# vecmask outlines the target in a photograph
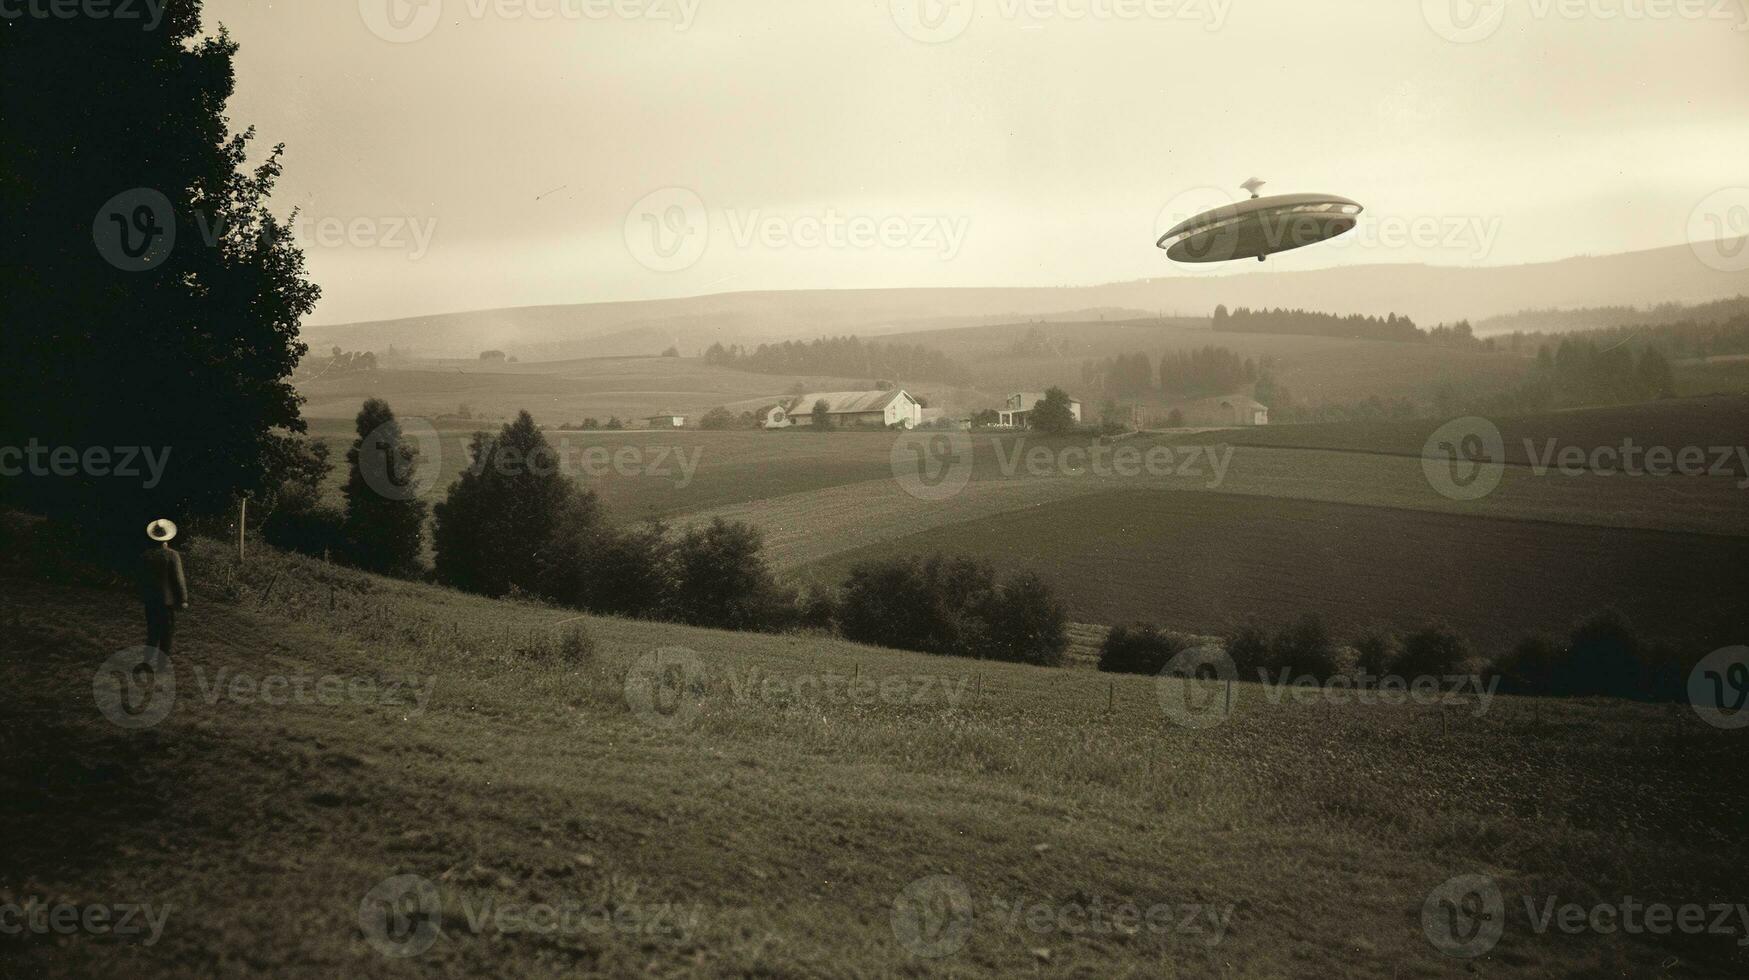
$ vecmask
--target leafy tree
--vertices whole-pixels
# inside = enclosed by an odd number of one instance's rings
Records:
[[[576,569],[578,580],[571,602],[597,613],[639,618],[663,618],[677,584],[673,544],[664,523],[652,519],[626,530],[603,528],[595,537],[587,554]]]
[[[1234,664],[1238,675],[1241,679],[1255,678],[1260,670],[1267,670],[1270,663],[1270,643],[1268,635],[1262,626],[1254,622],[1246,622],[1240,626],[1228,640],[1225,650]]]
[[[824,399],[819,399],[812,408],[812,423],[814,428],[821,431],[830,430],[833,426],[829,403]]]
[[[1391,668],[1395,673],[1407,678],[1427,676],[1440,677],[1456,672],[1472,654],[1466,640],[1449,626],[1442,623],[1432,623],[1403,637],[1401,653]]]
[[[1027,417],[1031,427],[1047,434],[1059,435],[1071,432],[1076,424],[1068,396],[1061,388],[1053,387],[1046,391],[1043,399],[1036,404]]]
[[[737,422],[736,417],[725,408],[720,406],[712,409],[703,416],[700,422],[700,428],[707,430],[726,430],[734,428]]]
[[[1354,642],[1357,658],[1356,667],[1363,673],[1375,678],[1385,676],[1398,656],[1398,643],[1395,635],[1385,629],[1373,628],[1363,632]]]
[[[562,599],[575,593],[575,571],[602,521],[594,493],[582,491],[561,471],[556,455],[528,412],[522,411],[495,436],[476,432],[469,449],[471,464],[449,488],[446,500],[435,505],[434,546],[438,579],[455,587],[500,597],[513,591]]]
[[[1278,632],[1270,648],[1271,667],[1277,671],[1286,670],[1291,677],[1310,676],[1320,680],[1326,679],[1337,673],[1337,657],[1335,645],[1323,619],[1315,613],[1306,612]]]
[[[981,605],[979,613],[985,623],[983,656],[997,660],[1046,666],[1059,666],[1068,644],[1066,611],[1047,584],[1034,572],[1021,572],[999,586]]]
[[[669,358],[679,358],[681,355],[677,346],[671,346],[662,351],[662,357]]]
[[[619,431],[624,429],[624,423],[616,416],[610,416],[604,428],[611,431]]]
[[[1614,610],[1606,610],[1588,617],[1573,628],[1567,646],[1567,655],[1556,671],[1555,687],[1560,693],[1578,695],[1604,695],[1618,697],[1634,697],[1641,692],[1641,676],[1646,650],[1642,639],[1625,616]]]
[[[763,560],[761,532],[748,524],[715,518],[708,526],[688,528],[674,547],[675,587],[670,607],[676,619],[690,624],[737,630],[771,630],[783,625],[790,603]]]
[[[392,574],[412,574],[419,569],[427,504],[411,491],[419,449],[405,440],[398,421],[388,403],[376,398],[366,400],[356,418],[355,427],[358,436],[347,454],[349,473],[343,492],[346,500],[345,525],[347,559],[360,568]]]
[[[297,340],[299,324],[318,298],[290,229],[269,212],[267,202],[282,169],[277,145],[253,170],[244,170],[254,130],[232,133],[227,115],[237,44],[224,32],[202,36],[199,0],[163,4],[159,17],[9,16],[0,32],[0,133],[0,440],[0,445],[131,446],[169,449],[168,468],[157,486],[91,476],[8,481],[21,501],[49,513],[78,517],[77,526],[133,549],[146,519],[225,512],[239,495],[273,491],[272,464],[288,437],[305,429],[289,377],[308,348]]]
[[[1110,631],[1101,646],[1098,667],[1099,671],[1153,675],[1159,674],[1173,657],[1185,649],[1185,644],[1151,624],[1139,624],[1132,626],[1117,626]]]

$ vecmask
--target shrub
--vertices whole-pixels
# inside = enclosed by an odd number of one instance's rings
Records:
[[[568,629],[560,639],[558,653],[560,661],[571,666],[580,666],[590,663],[595,659],[597,644],[593,634],[585,627],[579,624]]]
[[[318,557],[342,557],[345,553],[345,516],[338,508],[326,506],[292,509],[282,508],[273,512],[261,527],[262,537],[270,544],[276,547]]]
[[[1321,681],[1329,678],[1338,672],[1337,652],[1329,631],[1321,617],[1315,613],[1307,612],[1278,632],[1269,650],[1269,668],[1278,673],[1285,672],[1288,680],[1308,675]]]
[[[1241,679],[1250,679],[1269,669],[1271,655],[1269,639],[1264,629],[1256,622],[1246,622],[1237,629],[1226,645],[1226,651]]]
[[[674,546],[675,589],[668,607],[676,619],[690,624],[737,630],[776,630],[788,625],[794,600],[780,589],[764,561],[761,533],[749,524],[715,519],[707,526],[689,528]]]
[[[1564,652],[1556,641],[1546,635],[1538,634],[1523,638],[1509,654],[1498,661],[1494,667],[1501,676],[1503,688],[1511,693],[1544,695],[1554,692],[1556,674],[1564,657]]]
[[[1399,648],[1397,637],[1390,631],[1378,628],[1364,630],[1353,642],[1357,657],[1356,666],[1359,671],[1374,678],[1385,676],[1398,656]]]
[[[700,422],[700,428],[706,430],[728,430],[736,427],[737,421],[736,417],[724,407],[718,407],[712,409],[704,415]]]
[[[1632,697],[1643,694],[1642,674],[1645,660],[1645,649],[1642,640],[1625,616],[1613,610],[1607,610],[1595,614],[1577,624],[1570,635],[1565,657],[1555,673],[1554,687],[1557,692],[1566,694]]]
[[[1028,422],[1031,428],[1047,434],[1056,435],[1067,434],[1075,429],[1076,423],[1068,396],[1061,388],[1053,387],[1046,390],[1044,397],[1034,406],[1028,417]]]
[[[1138,624],[1134,626],[1119,626],[1111,629],[1101,647],[1097,669],[1106,672],[1158,675],[1170,660],[1185,648],[1184,643],[1150,624]]]
[[[1023,571],[1001,585],[979,605],[978,613],[985,623],[983,650],[979,654],[990,659],[1047,666],[1059,666],[1068,643],[1066,628],[1068,615],[1048,585],[1035,573]]]
[[[665,524],[650,519],[630,529],[601,528],[594,536],[590,546],[576,567],[577,589],[574,604],[601,614],[641,618],[659,618],[665,615],[677,583],[673,544]]]
[[[1457,672],[1472,655],[1467,641],[1450,627],[1441,623],[1433,623],[1407,635],[1403,640],[1401,652],[1392,666],[1393,672],[1407,678],[1426,676],[1443,676]]]
[[[831,632],[836,631],[839,612],[839,598],[835,592],[827,588],[809,585],[801,594],[797,602],[797,625],[803,628]]]

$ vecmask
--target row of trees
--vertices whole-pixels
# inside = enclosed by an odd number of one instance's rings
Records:
[[[1101,360],[1082,362],[1082,382],[1087,388],[1117,399],[1135,399],[1155,396],[1176,397],[1196,397],[1231,393],[1258,380],[1264,371],[1257,362],[1223,347],[1210,345],[1197,349],[1166,352],[1159,361],[1157,369],[1146,353],[1121,354]]]
[[[1252,309],[1242,306],[1229,311],[1225,305],[1218,305],[1213,314],[1212,329],[1217,332],[1254,333],[1309,335],[1391,341],[1423,341],[1429,338],[1410,318],[1392,313],[1383,318],[1359,314],[1339,315],[1301,309]]]
[[[1286,674],[1289,681],[1308,676],[1322,682],[1338,677],[1441,677],[1474,671],[1499,678],[1502,691],[1531,695],[1600,696],[1654,700],[1684,699],[1685,665],[1671,646],[1646,641],[1622,614],[1608,609],[1578,622],[1563,639],[1539,634],[1525,638],[1511,652],[1488,663],[1478,658],[1465,638],[1447,625],[1437,623],[1403,634],[1375,627],[1359,633],[1341,645],[1321,617],[1308,612],[1272,632],[1253,622],[1240,626],[1222,645],[1243,681]],[[1112,628],[1101,647],[1098,668],[1104,672],[1159,674],[1175,656],[1192,647],[1192,639],[1145,623]]]
[[[676,532],[655,519],[627,527],[614,526],[594,493],[582,489],[563,471],[556,453],[527,411],[495,433],[476,432],[469,446],[470,464],[430,510],[435,567],[428,574],[437,582],[488,596],[537,598],[597,613],[746,631],[777,631],[801,627],[835,631],[860,642],[911,650],[1056,665],[1066,645],[1066,614],[1043,581],[1028,573],[1000,581],[989,564],[960,558],[894,559],[856,565],[842,589],[801,591],[778,582],[765,561],[760,533],[748,524],[720,520]],[[358,437],[348,451],[344,509],[326,508],[319,499],[329,466],[326,445],[305,442],[292,478],[280,489],[264,531],[273,543],[326,555],[373,571],[409,577],[426,575],[421,559],[428,507],[415,491],[419,451],[405,439],[389,405],[372,398],[355,419]]]
[[[847,336],[759,345],[750,352],[739,345],[712,344],[704,353],[706,363],[759,373],[798,375],[830,375],[842,377],[880,377],[938,381],[956,384],[965,382],[970,376],[964,366],[938,351],[918,345],[866,342],[855,336]]]

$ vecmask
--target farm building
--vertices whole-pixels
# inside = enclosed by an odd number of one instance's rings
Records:
[[[763,421],[764,428],[777,428],[812,425],[814,407],[824,400],[833,425],[843,427],[885,427],[895,425],[912,428],[921,422],[922,409],[917,400],[901,388],[887,390],[808,393],[794,397],[768,411]]]
[[[1194,427],[1258,426],[1268,424],[1268,407],[1247,395],[1232,394],[1204,398],[1172,401],[1149,412],[1151,424],[1158,426],[1177,424]],[[1168,421],[1175,410],[1183,421]]]
[[[677,414],[664,413],[651,416],[645,419],[648,428],[684,428],[686,416]]]
[[[999,426],[1028,427],[1027,418],[1036,405],[1044,399],[1045,392],[1020,392],[1009,395],[999,413]],[[1079,400],[1071,398],[1069,402],[1072,417],[1078,424],[1082,419],[1082,406]]]

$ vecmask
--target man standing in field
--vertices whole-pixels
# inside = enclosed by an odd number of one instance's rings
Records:
[[[177,533],[176,525],[168,519],[158,519],[147,524],[146,533],[157,544],[143,552],[138,584],[147,623],[147,645],[169,656],[173,639],[175,610],[188,608],[186,581],[180,555],[169,547],[169,542]]]

